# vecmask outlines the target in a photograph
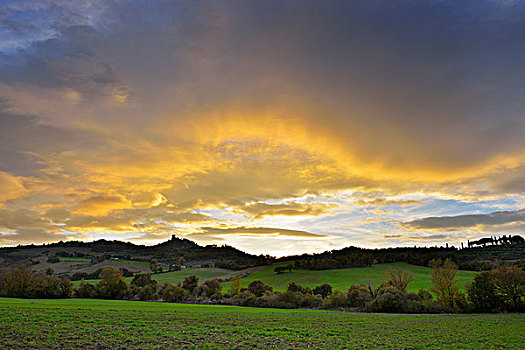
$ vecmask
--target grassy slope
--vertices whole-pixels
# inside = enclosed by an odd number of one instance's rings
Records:
[[[241,280],[241,285],[245,287],[254,280],[260,280],[273,287],[275,291],[284,291],[289,283],[293,281],[304,286],[313,287],[325,283],[332,285],[333,289],[346,291],[351,284],[362,284],[376,286],[385,280],[385,276],[389,268],[399,267],[410,271],[416,279],[409,284],[409,291],[416,291],[422,288],[427,288],[431,285],[430,268],[411,265],[404,263],[396,263],[394,264],[379,264],[366,268],[353,268],[317,271],[303,270],[295,270],[291,273],[285,273],[278,275],[273,271],[275,267],[284,264],[276,264],[261,268],[249,269],[252,273]],[[231,277],[246,270],[236,272],[230,270],[215,268],[191,268],[178,271],[152,275],[154,279],[161,283],[168,282],[174,284],[182,282],[186,276],[196,275],[202,281],[210,279]],[[457,275],[459,286],[464,287],[465,283],[471,280],[476,273],[468,271],[458,271]],[[228,289],[230,283],[223,283],[223,292]],[[92,279],[91,284],[99,281]],[[77,281],[73,285],[77,285],[81,282]],[[132,278],[126,278],[129,283]]]
[[[153,274],[152,278],[162,284],[165,282],[168,282],[172,284],[176,284],[182,282],[186,276],[196,275],[202,281],[210,279],[220,278],[229,275],[233,272],[231,270],[216,268],[189,268],[187,269],[183,269],[179,271],[168,272],[159,274]],[[88,280],[88,282],[93,283],[97,283],[99,280]],[[126,280],[131,283],[132,277],[126,278]],[[73,284],[78,285],[81,281],[74,281]]]
[[[404,263],[396,263],[394,264],[377,264],[371,267],[327,270],[316,271],[304,270],[295,270],[291,273],[283,273],[278,275],[273,271],[276,265],[269,266],[263,269],[253,273],[241,280],[242,286],[247,286],[251,281],[260,280],[266,284],[272,286],[277,291],[281,291],[285,290],[288,284],[293,281],[307,287],[314,287],[323,283],[329,283],[334,289],[345,291],[353,284],[361,284],[376,286],[386,279],[385,276],[389,268],[398,267],[408,270],[414,275],[415,280],[410,283],[408,289],[410,291],[416,291],[422,288],[428,288],[431,283],[431,268],[416,266]],[[473,277],[477,273],[468,271],[458,271],[457,276],[459,285],[463,287],[467,281],[471,281]],[[228,289],[228,283],[224,283],[223,287]]]
[[[196,349],[266,348],[287,349],[325,348],[330,349],[367,348],[381,349],[390,348],[431,349],[444,348],[467,349],[518,349],[522,346],[524,323],[523,314],[445,315],[413,315],[375,314],[312,310],[288,310],[245,308],[240,307],[100,300],[67,299],[63,300],[27,300],[0,298],[0,316],[1,322],[0,348],[31,348],[46,349],[67,348],[71,349],[98,348],[171,349],[175,348]]]
[[[86,258],[70,257],[62,257],[60,256],[58,257],[61,262],[90,262],[91,260]]]

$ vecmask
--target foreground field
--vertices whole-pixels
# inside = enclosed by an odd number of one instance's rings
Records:
[[[235,348],[294,349],[313,348],[337,349],[360,348],[391,349],[441,349],[445,348],[466,349],[522,349],[525,329],[525,319],[522,314],[470,315],[397,315],[354,313],[335,311],[260,309],[236,307],[118,301],[69,299],[63,300],[28,300],[0,298],[0,348],[5,349],[175,349],[228,349]]]

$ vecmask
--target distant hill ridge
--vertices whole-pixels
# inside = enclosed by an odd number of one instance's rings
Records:
[[[72,273],[76,271],[89,272],[94,269],[103,267],[109,263],[119,263],[124,267],[136,272],[149,270],[149,264],[166,269],[172,265],[182,266],[182,265],[223,268],[231,270],[239,270],[257,266],[269,265],[274,262],[284,262],[293,261],[296,268],[311,270],[321,270],[354,267],[365,267],[380,263],[390,263],[403,262],[420,266],[427,266],[432,259],[452,259],[460,269],[473,271],[488,270],[501,265],[512,265],[525,268],[525,244],[504,244],[481,247],[458,249],[454,247],[403,247],[370,249],[355,247],[351,247],[320,253],[289,256],[277,259],[267,255],[253,255],[227,245],[220,246],[214,245],[201,246],[190,240],[173,235],[170,240],[152,246],[140,245],[129,242],[102,239],[90,242],[74,241],[0,248],[0,268],[20,263],[29,263],[40,269],[51,267],[65,273]],[[51,263],[48,257],[54,257],[55,262]],[[142,266],[133,263],[133,261],[140,262]],[[56,256],[62,257],[61,261]]]

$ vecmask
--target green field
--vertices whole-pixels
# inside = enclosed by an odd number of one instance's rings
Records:
[[[283,273],[278,275],[273,271],[276,266],[285,265],[281,263],[254,270],[255,271],[240,281],[244,288],[255,280],[261,280],[266,284],[272,286],[275,291],[284,291],[289,283],[295,282],[308,287],[314,287],[324,283],[331,284],[334,290],[346,291],[351,284],[361,284],[377,286],[384,281],[387,271],[391,268],[397,267],[408,270],[414,275],[415,280],[409,283],[408,291],[417,291],[421,288],[428,288],[431,284],[431,268],[416,266],[404,263],[386,264],[377,264],[371,267],[327,270],[318,271],[304,270],[295,270],[290,273]],[[237,272],[229,270],[216,268],[190,268],[177,271],[151,275],[160,283],[168,282],[172,284],[180,283],[188,276],[195,275],[202,281],[209,279],[223,279],[234,276]],[[465,271],[458,271],[457,276],[459,285],[463,288],[466,282],[470,282],[477,272]],[[227,290],[229,283],[223,283],[223,291]],[[77,281],[73,284],[78,285],[81,281]],[[94,283],[98,280],[92,280],[88,282]],[[130,282],[132,278],[125,279]]]
[[[148,262],[132,260],[118,260],[106,259],[108,260],[104,260],[104,262],[108,262],[113,263],[119,265],[126,265],[145,266],[150,266],[150,263]]]
[[[175,271],[158,274],[152,274],[152,278],[162,284],[168,282],[171,284],[177,284],[183,281],[185,277],[195,275],[202,281],[210,279],[214,279],[229,275],[233,272],[231,270],[216,268],[189,268],[187,269],[183,269],[179,271]],[[87,282],[93,283],[97,283],[99,280],[88,280]],[[133,278],[129,277],[125,279],[127,282],[131,282]],[[76,285],[80,284],[80,281],[74,281],[73,284]]]
[[[386,279],[386,274],[389,269],[397,267],[408,270],[413,274],[415,279],[408,285],[408,291],[417,291],[421,288],[428,288],[431,284],[431,268],[416,266],[404,263],[397,263],[393,264],[377,264],[371,267],[327,270],[316,271],[306,270],[295,270],[290,273],[283,273],[278,275],[273,271],[276,266],[285,264],[279,264],[270,266],[255,272],[240,281],[245,288],[251,281],[260,280],[266,284],[272,286],[275,291],[284,291],[290,282],[295,282],[304,286],[310,287],[314,287],[324,283],[331,284],[334,290],[346,291],[353,284],[361,284],[377,286]],[[458,271],[457,275],[459,286],[464,287],[465,283],[471,281],[476,273],[469,271]],[[229,283],[224,283],[223,287],[228,288]]]
[[[59,256],[58,259],[62,262],[90,262],[91,260],[86,258],[72,257],[65,257]]]
[[[182,282],[185,277],[195,275],[201,280],[215,279],[227,275],[232,272],[231,270],[216,268],[189,268],[178,271],[168,272],[160,274],[156,274],[151,277],[156,280],[160,283],[168,282],[172,284],[176,284]]]
[[[229,306],[194,305],[145,302],[71,299],[59,300],[28,300],[0,298],[0,348],[5,349],[231,349],[302,349],[309,348],[342,349],[364,348],[387,349],[522,349],[525,329],[525,318],[523,314],[421,315],[407,315],[352,313],[337,311],[261,309]]]

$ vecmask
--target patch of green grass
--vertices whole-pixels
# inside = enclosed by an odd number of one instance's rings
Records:
[[[57,300],[28,300],[0,298],[0,348],[10,349],[29,348],[48,349],[121,348],[144,349],[254,349],[304,349],[308,348],[341,349],[367,348],[372,349],[518,349],[522,348],[525,319],[524,314],[414,315],[375,314],[312,310],[287,310],[246,308],[240,307],[120,301],[71,299]]]
[[[171,284],[177,284],[183,281],[185,277],[194,275],[198,277],[202,281],[219,278],[231,274],[232,270],[223,269],[217,268],[187,268],[179,271],[175,271],[158,274],[152,274],[152,279],[156,280],[161,284],[167,282]],[[87,280],[87,282],[94,284],[98,283],[99,280]],[[72,285],[79,285],[81,281],[74,281]],[[129,277],[125,279],[127,282],[131,282],[133,278]]]
[[[306,287],[314,287],[324,283],[330,284],[334,290],[346,291],[353,284],[362,284],[366,285],[377,286],[386,280],[386,274],[389,269],[398,267],[409,271],[413,274],[415,279],[408,285],[408,291],[412,291],[416,292],[422,288],[428,288],[431,284],[431,268],[411,265],[405,263],[377,264],[371,267],[338,269],[314,271],[310,270],[294,270],[290,273],[286,272],[278,275],[273,271],[276,266],[288,265],[286,263],[282,263],[272,265],[251,274],[241,280],[241,285],[245,287],[251,282],[255,280],[261,280],[266,284],[272,286],[275,291],[284,291],[289,283],[294,282]],[[476,273],[469,271],[458,271],[456,276],[460,287],[464,287],[465,283],[471,281]],[[229,283],[223,283],[223,289],[225,290],[229,287]]]
[[[167,283],[175,284],[179,283],[183,281],[185,277],[194,275],[198,277],[202,281],[219,278],[232,272],[233,271],[225,269],[217,268],[188,268],[186,269],[182,269],[179,271],[175,271],[158,274],[153,275],[152,278],[156,280],[160,283],[169,282]]]
[[[90,262],[91,260],[86,258],[74,257],[62,257],[60,256],[58,257],[61,262]]]
[[[104,260],[104,262],[108,262],[116,264],[125,265],[145,266],[149,266],[151,264],[148,262],[132,260],[120,260],[122,259],[117,260],[107,259],[108,260]]]

